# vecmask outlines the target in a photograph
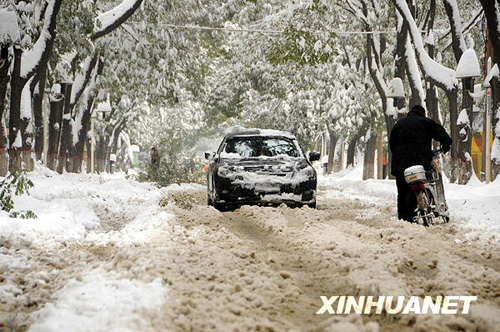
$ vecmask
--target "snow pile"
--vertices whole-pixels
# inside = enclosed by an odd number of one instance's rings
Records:
[[[328,176],[321,176],[318,180],[318,186],[327,190],[325,197],[328,198],[339,198],[343,197],[352,198],[361,198],[370,202],[379,202],[382,200],[396,200],[397,194],[397,190],[394,181],[388,180],[375,180],[371,179],[364,181],[362,180],[363,164],[361,161],[356,166]],[[328,191],[329,188],[335,189],[335,191]]]
[[[152,329],[148,319],[142,319],[143,313],[148,315],[163,304],[166,290],[160,280],[162,271],[155,270],[150,258],[139,255],[155,244],[162,249],[162,258],[167,257],[177,235],[182,234],[183,228],[177,225],[176,218],[169,207],[161,207],[159,202],[170,191],[183,190],[196,186],[176,186],[164,189],[126,179],[123,174],[109,175],[65,174],[61,175],[40,166],[35,171],[27,174],[34,184],[29,195],[14,196],[15,210],[31,210],[39,217],[35,219],[24,219],[10,218],[7,212],[0,212],[0,322],[10,322],[21,330],[26,330],[31,325],[33,331],[52,331],[57,330],[72,331],[87,330],[106,331],[139,330],[143,331]]]
[[[164,195],[163,191],[152,186],[125,179],[122,175],[102,175],[68,174],[60,175],[45,168],[41,168],[34,172],[29,174],[30,179],[34,182],[35,186],[31,189],[30,194],[14,197],[14,205],[16,210],[32,210],[37,215],[36,219],[22,219],[10,218],[6,212],[0,213],[0,238],[33,242],[48,245],[52,244],[56,245],[66,240],[81,241],[90,241],[98,237],[101,241],[134,240],[144,240],[147,234],[152,235],[159,222],[167,219],[172,221],[174,216],[161,211],[157,203]],[[124,230],[121,235],[117,237],[117,232]],[[159,218],[152,218],[154,214],[159,214]],[[134,221],[129,225],[125,225],[129,221]],[[143,210],[146,205],[148,210]],[[95,235],[101,233],[99,237]]]
[[[404,87],[403,83],[401,79],[397,77],[392,80],[390,85],[389,88],[387,96],[389,98],[401,98],[405,96]]]
[[[476,54],[473,49],[467,49],[462,55],[456,69],[456,78],[479,77],[481,76],[480,65]]]
[[[165,301],[167,291],[159,279],[146,283],[133,280],[123,279],[116,273],[99,270],[93,270],[82,277],[80,281],[74,279],[68,282],[66,286],[55,294],[58,301],[54,304],[50,303],[34,314],[36,321],[28,331],[145,331],[152,328],[149,321],[140,315],[141,311],[151,310],[160,307]]]

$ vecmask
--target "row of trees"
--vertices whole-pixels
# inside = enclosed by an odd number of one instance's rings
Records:
[[[0,172],[14,171],[43,157],[43,105],[45,99],[49,109],[47,165],[57,171],[81,171],[84,146],[90,144],[89,130],[92,116],[100,110],[110,110],[96,121],[96,163],[98,170],[103,170],[109,155],[135,141],[145,147],[164,143],[170,138],[184,137],[177,153],[192,153],[200,138],[215,135],[228,126],[235,124],[283,129],[294,133],[311,149],[319,131],[328,131],[330,138],[330,168],[333,169],[341,148],[344,144],[351,161],[358,146],[364,149],[367,169],[375,153],[376,137],[389,132],[398,118],[404,115],[409,105],[425,104],[432,118],[448,127],[454,141],[451,154],[451,181],[466,183],[471,176],[470,141],[475,132],[472,123],[472,99],[456,79],[454,69],[464,51],[471,47],[479,54],[484,54],[485,44],[494,64],[499,64],[500,36],[498,18],[499,1],[448,0],[404,1],[347,0],[343,2],[316,0],[302,2],[270,0],[262,1],[220,1],[196,0],[162,2],[157,0],[96,1],[34,0],[29,3],[10,0],[2,0],[0,7],[2,18],[12,13],[18,26],[17,32],[1,32],[2,62],[0,69],[0,116],[9,132],[0,136]],[[497,125],[500,95],[498,75],[491,78],[495,135],[493,159],[495,176],[500,170],[500,130]],[[395,77],[402,78],[407,92],[406,103],[393,104],[389,95],[389,83]],[[216,30],[198,29],[198,25]]]
[[[0,131],[0,142],[3,149],[0,153],[0,171],[2,175],[9,171],[18,171],[23,167],[33,169],[34,159],[41,159],[44,148],[43,129],[43,107],[44,101],[49,103],[48,130],[47,165],[53,169],[77,172],[81,169],[84,147],[88,140],[88,134],[93,106],[98,96],[95,90],[108,58],[106,36],[123,24],[137,9],[143,0],[125,1],[115,7],[105,4],[102,9],[92,1],[72,2],[60,0],[38,1],[29,2],[3,1],[1,8],[2,17],[12,17],[9,34],[4,33],[1,40],[3,69],[0,75],[0,107],[1,119],[8,118],[8,124],[2,125],[7,131]],[[118,121],[109,121],[104,130],[111,132],[105,139],[97,142],[98,147],[97,151],[112,147],[126,117]],[[119,111],[121,107],[115,107],[112,112]],[[104,8],[110,10],[98,14]],[[102,160],[104,154],[98,153]],[[47,88],[50,92],[47,100]],[[7,99],[9,103],[2,103]],[[8,141],[8,155],[6,148]]]
[[[368,31],[389,29],[393,21],[383,15],[395,16],[397,35],[388,58],[385,54],[391,46],[387,47],[390,43],[384,35],[367,35],[365,45],[367,66],[381,100],[386,132],[390,131],[396,120],[403,115],[406,107],[400,103],[396,111],[392,110],[388,98],[389,82],[392,77],[401,78],[409,88],[410,94],[406,105],[420,104],[426,106],[430,117],[448,127],[453,140],[450,163],[450,181],[462,184],[467,183],[473,174],[471,154],[471,139],[480,132],[472,129],[473,115],[473,99],[465,87],[456,77],[454,69],[465,51],[469,48],[475,49],[478,54],[484,54],[483,61],[484,75],[481,84],[488,74],[486,70],[487,58],[493,56],[493,64],[498,63],[499,48],[494,47],[499,43],[498,18],[498,1],[483,1],[479,4],[471,1],[461,1],[461,8],[456,0],[444,0],[440,3],[434,0],[417,5],[412,1],[394,0],[384,8],[371,1],[345,1],[346,10],[359,20],[360,27]],[[500,156],[496,150],[499,142],[497,121],[500,114],[499,103],[498,76],[489,77],[493,96],[492,115],[496,136],[492,155],[493,177],[499,173]],[[373,145],[374,135],[366,139],[368,158],[373,159]],[[439,26],[439,22],[446,22],[446,26]],[[465,21],[463,14],[468,16]]]
[[[238,58],[230,65],[230,77],[223,93],[233,92],[229,110],[241,109],[242,117],[250,124],[276,127],[294,132],[304,141],[312,142],[315,133],[326,130],[330,133],[330,169],[334,170],[335,158],[339,153],[334,150],[345,144],[350,161],[358,144],[365,152],[365,164],[372,170],[377,136],[384,132],[389,133],[397,119],[404,116],[411,105],[422,104],[428,109],[429,116],[446,126],[453,139],[449,174],[452,182],[466,184],[472,175],[471,141],[483,128],[473,128],[473,99],[460,80],[456,78],[455,69],[464,52],[471,47],[478,54],[485,69],[487,57],[492,56],[493,65],[497,64],[498,24],[497,12],[498,1],[484,2],[443,0],[418,2],[398,0],[387,2],[358,0],[332,4],[326,1],[315,1],[282,10],[255,22],[254,28],[285,31],[278,37],[256,35],[241,37],[227,37],[230,45],[241,51],[252,48],[253,54]],[[494,177],[499,173],[499,129],[497,123],[499,112],[498,74],[487,78],[493,94],[492,118],[495,134],[492,156]],[[404,82],[407,95],[405,102],[393,105],[389,93],[390,82],[395,76]],[[483,83],[488,75],[485,70],[478,83]],[[358,31],[354,35],[347,31]]]

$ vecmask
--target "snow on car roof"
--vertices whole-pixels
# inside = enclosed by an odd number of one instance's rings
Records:
[[[253,136],[257,135],[262,136],[277,136],[286,137],[292,139],[297,139],[294,135],[288,132],[276,130],[267,129],[253,128],[247,128],[240,126],[234,126],[226,129],[225,134],[227,136]]]

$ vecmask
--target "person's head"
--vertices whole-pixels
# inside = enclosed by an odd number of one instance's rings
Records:
[[[426,116],[426,111],[424,107],[420,105],[414,105],[411,110],[412,111],[418,113],[423,116]]]

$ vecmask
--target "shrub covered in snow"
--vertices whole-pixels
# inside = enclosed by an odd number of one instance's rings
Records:
[[[0,196],[0,208],[4,211],[10,212],[10,216],[14,218],[20,218],[24,219],[37,218],[36,214],[32,211],[29,210],[25,211],[12,211],[14,208],[14,203],[12,199],[12,193],[16,196],[24,194],[24,193],[29,194],[29,190],[34,186],[33,182],[28,178],[25,169],[24,171],[9,174],[0,184],[1,189]]]

